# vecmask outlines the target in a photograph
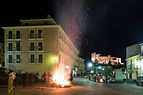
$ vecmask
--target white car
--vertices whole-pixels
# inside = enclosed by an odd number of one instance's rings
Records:
[[[116,81],[115,78],[110,78],[106,81],[109,83],[114,83]]]

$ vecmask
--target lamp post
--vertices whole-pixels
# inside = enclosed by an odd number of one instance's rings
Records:
[[[94,68],[94,64],[92,62],[88,62],[87,66],[90,71],[89,74],[89,80],[93,79],[92,78],[94,73],[95,73]]]
[[[129,70],[125,69],[125,73],[124,71],[126,78],[126,85],[128,82],[128,71]]]

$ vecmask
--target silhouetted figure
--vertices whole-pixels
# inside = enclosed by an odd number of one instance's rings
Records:
[[[41,78],[42,79],[42,83],[46,83],[47,81],[47,74],[48,73],[44,72]]]

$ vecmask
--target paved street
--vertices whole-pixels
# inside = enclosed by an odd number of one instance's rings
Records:
[[[143,89],[143,87],[139,87],[134,84],[127,84],[121,83],[123,84],[115,83],[109,83],[111,84],[103,83],[96,83],[92,81],[88,81],[88,79],[78,78],[74,78],[74,86],[67,88],[54,88],[42,86],[31,86],[24,88],[20,86],[16,86],[14,90],[13,95],[106,95],[104,94],[109,95],[143,95],[142,93]],[[7,87],[5,86],[0,86],[0,95],[7,95]]]

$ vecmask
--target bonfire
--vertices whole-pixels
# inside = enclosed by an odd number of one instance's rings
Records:
[[[70,68],[66,68],[66,66],[64,64],[60,63],[56,65],[52,73],[52,75],[49,85],[55,87],[71,87],[72,85],[71,80],[70,82],[71,73],[71,69]]]

